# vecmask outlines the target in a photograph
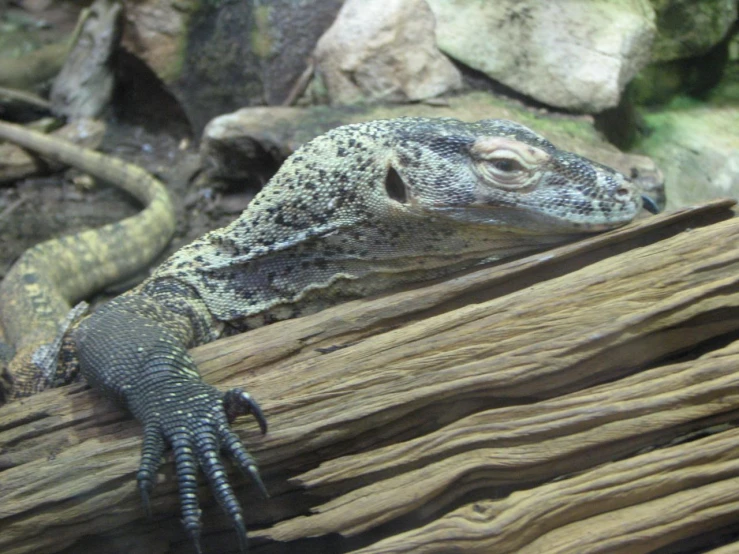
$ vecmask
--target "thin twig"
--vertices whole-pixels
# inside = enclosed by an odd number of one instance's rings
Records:
[[[306,90],[315,70],[315,64],[314,60],[310,59],[305,70],[295,82],[288,95],[281,105],[284,106],[292,106],[297,100]]]

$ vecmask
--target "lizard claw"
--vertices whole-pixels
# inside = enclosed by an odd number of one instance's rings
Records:
[[[198,515],[197,521],[195,521],[191,518],[184,518],[180,520],[190,541],[195,549],[197,554],[202,554],[202,550],[200,540],[201,530],[201,526]]]
[[[259,405],[251,396],[251,395],[240,388],[234,388],[225,393],[223,401],[225,409],[229,422],[233,422],[239,415],[253,414],[259,425],[262,434],[266,434],[267,430],[267,424],[266,419]]]
[[[248,553],[248,540],[246,531],[243,519],[234,523],[234,527],[236,531],[239,543],[239,548],[241,553],[244,554]]]
[[[648,211],[653,214],[657,214],[661,211],[655,200],[645,194],[641,195],[643,207]]]
[[[221,430],[221,436],[223,447],[238,462],[238,466],[244,475],[249,477],[258,487],[264,499],[268,499],[269,495],[260,475],[256,462],[244,447],[238,437],[227,428]],[[267,421],[259,405],[249,394],[240,388],[234,388],[225,393],[223,401],[228,420],[232,422],[236,417],[250,413],[253,414],[259,425],[262,435],[267,433]]]

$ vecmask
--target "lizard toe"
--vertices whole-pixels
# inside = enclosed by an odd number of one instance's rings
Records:
[[[198,463],[194,452],[196,448],[193,435],[186,428],[181,427],[171,439],[171,444],[174,454],[175,465],[179,491],[182,517],[182,523],[189,538],[199,551],[199,545],[202,526],[201,519],[202,512],[200,508],[197,493],[197,479]]]
[[[241,551],[245,553],[247,546],[247,535],[241,506],[228,479],[227,472],[219,456],[220,446],[215,434],[209,429],[200,431],[197,436],[197,453],[201,467],[209,482],[212,491],[219,504],[228,517],[237,533]]]
[[[141,496],[143,506],[148,518],[152,517],[150,502],[150,495],[156,481],[156,476],[161,463],[165,448],[165,442],[158,428],[154,426],[147,426],[144,431],[144,436],[141,459],[137,477],[138,486]]]
[[[220,430],[221,435],[220,438],[223,450],[225,451],[235,460],[238,467],[245,476],[254,482],[259,489],[263,498],[268,499],[269,495],[260,475],[257,463],[253,457],[244,446],[239,437],[226,426],[223,426]]]
[[[194,548],[197,554],[202,554],[202,549],[200,541],[201,527],[199,523],[195,524],[191,521],[187,521],[184,517],[181,521],[184,528],[187,536]]]

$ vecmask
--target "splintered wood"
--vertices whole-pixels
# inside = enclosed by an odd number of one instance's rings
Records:
[[[244,386],[263,404],[271,431],[261,438],[253,421],[243,417],[234,426],[259,461],[272,499],[263,502],[241,476],[231,475],[247,511],[253,552],[522,552],[529,553],[737,551],[732,542],[739,532],[739,261],[739,222],[726,200],[650,218],[617,231],[415,289],[348,303],[307,318],[280,323],[193,350],[206,380],[221,387]],[[0,550],[5,553],[46,552],[172,552],[189,548],[179,525],[177,489],[171,461],[164,465],[151,503],[155,522],[145,519],[135,483],[140,444],[138,424],[78,384],[0,408]],[[204,552],[238,552],[236,540],[203,484]]]

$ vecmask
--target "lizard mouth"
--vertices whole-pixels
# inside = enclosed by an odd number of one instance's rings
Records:
[[[563,216],[518,207],[469,206],[465,207],[433,207],[433,214],[467,225],[493,227],[497,229],[520,234],[534,234],[563,233],[570,234],[600,232],[620,227],[632,221],[638,212],[638,206],[633,210],[624,210],[623,214],[605,214],[599,218],[595,218],[583,216],[579,219],[567,218]],[[655,205],[652,201],[649,210]]]
[[[612,211],[603,214],[599,217],[582,215],[578,218],[571,215],[557,215],[524,207],[500,206],[480,204],[463,207],[433,207],[433,213],[469,225],[494,226],[499,229],[522,234],[571,233],[586,233],[607,231],[630,223],[636,216],[641,208],[653,214],[658,214],[660,209],[656,201],[646,194],[640,194],[641,202],[633,201],[633,209],[625,209],[620,213]]]

